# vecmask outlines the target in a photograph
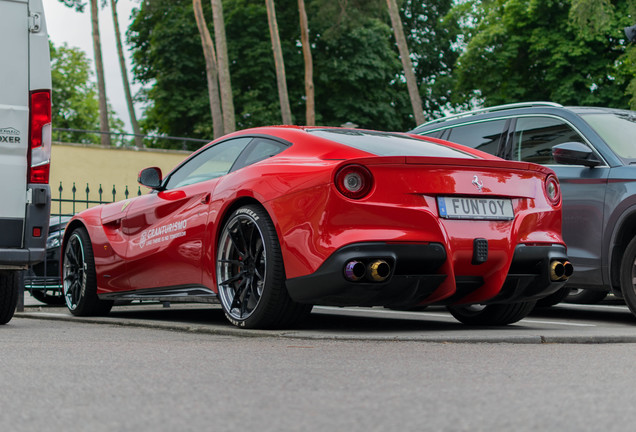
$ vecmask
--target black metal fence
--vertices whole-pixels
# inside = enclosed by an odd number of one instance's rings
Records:
[[[80,211],[96,205],[115,202],[129,198],[131,194],[138,196],[143,195],[140,186],[137,186],[137,191],[130,192],[128,185],[125,185],[123,191],[117,190],[115,184],[110,191],[105,191],[100,183],[97,190],[91,189],[88,182],[83,190],[79,189],[74,181],[69,191],[64,187],[61,181],[56,194],[52,188],[51,211],[51,216],[71,216]]]
[[[136,147],[136,143],[140,140],[143,147],[154,148],[194,151],[213,140],[211,139],[199,139],[184,137],[178,137],[163,135],[140,135],[128,133],[116,132],[107,133],[94,130],[73,129],[67,128],[53,128],[53,139],[59,142],[85,144],[100,144],[100,137],[105,134],[110,135],[112,145],[118,147]]]

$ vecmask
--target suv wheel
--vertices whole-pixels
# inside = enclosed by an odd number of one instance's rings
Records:
[[[632,314],[636,315],[636,237],[631,240],[626,249],[621,262],[620,273],[620,283],[621,289],[624,299]]]

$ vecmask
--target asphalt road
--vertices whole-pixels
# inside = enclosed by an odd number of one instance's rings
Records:
[[[624,334],[636,330],[634,318],[621,306],[582,308],[562,307],[534,315],[507,329],[465,328],[440,309],[418,314],[379,310],[360,311],[318,309],[304,328],[285,332],[241,332],[225,323],[220,310],[186,305],[167,308],[156,305],[127,307],[114,311],[109,317],[93,321],[74,318],[60,308],[29,307],[0,329],[0,383],[0,430],[7,431],[259,431],[595,431],[630,431],[636,407],[632,402],[636,380],[633,370],[636,343],[602,343],[598,335]],[[571,337],[570,343],[548,343],[557,338]]]
[[[16,315],[26,318],[53,320],[68,320],[76,322],[107,323],[125,326],[141,326],[210,334],[238,336],[264,336],[309,339],[359,340],[390,340],[434,342],[475,343],[483,342],[496,343],[636,343],[636,319],[621,302],[608,302],[598,305],[576,305],[564,304],[537,311],[514,325],[499,327],[471,327],[460,323],[441,307],[431,307],[422,312],[409,312],[388,310],[383,308],[349,308],[315,307],[310,319],[297,329],[268,331],[242,330],[232,326],[226,321],[219,305],[173,304],[168,309],[158,304],[143,304],[135,303],[129,306],[115,307],[107,317],[91,318],[80,318],[72,316],[64,307],[47,307],[36,301],[27,299],[25,311]]]

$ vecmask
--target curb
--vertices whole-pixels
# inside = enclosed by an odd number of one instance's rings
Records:
[[[229,324],[225,325],[209,324],[204,325],[179,322],[168,322],[144,319],[139,320],[114,317],[76,317],[66,313],[39,311],[15,312],[15,318],[49,320],[75,322],[155,329],[178,332],[249,338],[280,338],[314,340],[349,341],[442,343],[499,344],[601,344],[636,343],[636,331],[633,335],[628,334],[559,335],[537,334],[502,335],[494,329],[491,336],[484,336],[483,331],[475,331],[475,335],[466,334],[460,335],[441,330],[431,334],[420,333],[403,335],[389,334],[379,334],[371,332],[357,333],[337,333],[304,329],[298,330],[249,330],[233,327]]]

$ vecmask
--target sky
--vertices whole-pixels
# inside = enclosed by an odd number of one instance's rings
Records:
[[[86,6],[84,13],[78,13],[73,9],[66,6],[58,0],[43,0],[47,27],[50,39],[56,47],[66,42],[71,47],[75,47],[84,51],[91,60],[92,69],[95,73],[90,14],[90,4]],[[102,46],[102,55],[105,69],[106,91],[110,103],[117,115],[125,124],[125,131],[132,132],[130,120],[126,103],[118,58],[111,10],[109,1],[108,6],[99,12],[99,23]],[[132,86],[133,95],[140,87],[132,82],[130,55],[125,43],[125,32],[130,21],[130,15],[133,8],[138,7],[139,0],[119,0],[117,6],[119,24],[127,62],[128,76]],[[138,118],[141,113],[140,107],[136,106],[136,111]],[[96,75],[93,73],[93,80],[96,81]]]

